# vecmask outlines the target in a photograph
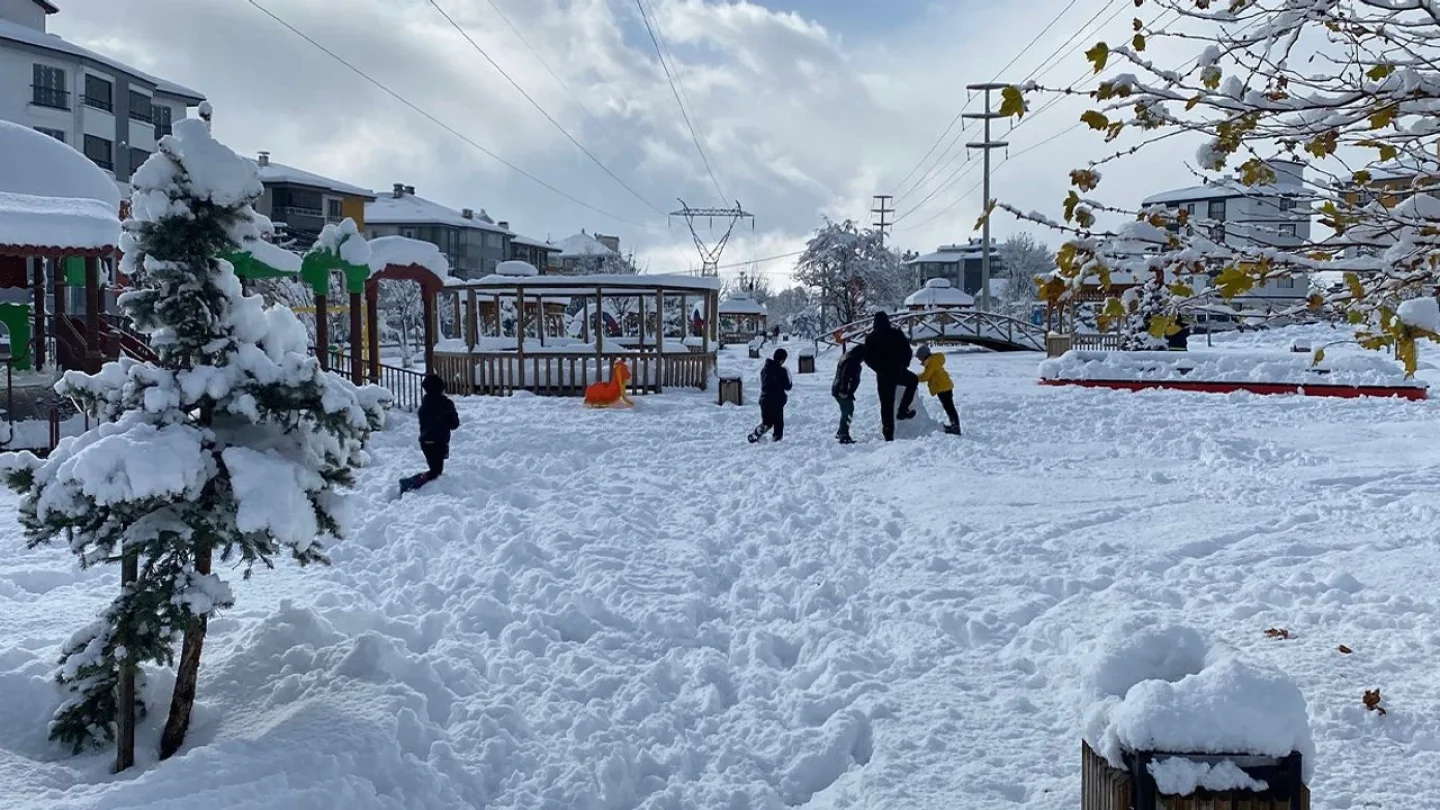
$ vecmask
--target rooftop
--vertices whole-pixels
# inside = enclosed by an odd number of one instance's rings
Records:
[[[905,263],[907,264],[928,263],[955,263],[970,259],[981,259],[984,252],[979,239],[965,244],[942,245],[934,252],[920,256]],[[998,248],[992,247],[990,254],[992,258],[999,255]]]
[[[365,217],[367,224],[392,224],[441,225],[509,234],[508,230],[474,215],[468,218],[461,212],[416,195],[408,188],[402,195],[384,194],[366,203]]]
[[[973,306],[974,298],[960,289],[953,287],[949,279],[937,278],[929,281],[919,290],[907,297],[905,301],[905,306],[934,306],[938,307],[955,306]],[[991,279],[993,284],[1001,279]],[[996,293],[992,285],[992,295]]]
[[[718,310],[721,315],[764,315],[768,312],[766,306],[758,302],[747,292],[736,292],[727,297],[719,303]]]
[[[30,128],[0,120],[0,154],[7,158],[0,162],[0,245],[9,248],[103,250],[116,247],[120,234],[119,210],[120,194],[112,179],[85,156],[68,145]]]
[[[594,236],[582,232],[562,240],[554,245],[560,250],[561,258],[572,257],[618,255],[615,251],[597,240]]]
[[[153,76],[121,62],[70,42],[56,35],[36,30],[8,20],[0,19],[0,41],[6,40],[25,44],[89,61],[101,66],[124,73],[155,85],[157,92],[177,97],[193,104],[197,104],[206,99],[203,95],[193,89]],[[48,8],[46,12],[55,13]]]
[[[294,167],[272,161],[267,156],[259,160],[251,159],[250,162],[256,166],[262,183],[284,183],[317,188],[343,195],[363,197],[369,200],[377,197],[373,191],[345,183]]]

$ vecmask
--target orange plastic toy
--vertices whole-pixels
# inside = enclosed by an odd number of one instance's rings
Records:
[[[631,377],[627,364],[623,359],[614,361],[609,381],[597,382],[586,387],[584,402],[587,407],[606,408],[619,406],[630,407],[633,403],[626,393],[625,388]]]

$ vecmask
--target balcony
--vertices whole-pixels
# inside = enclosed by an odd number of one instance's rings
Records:
[[[138,109],[131,107],[128,114],[129,119],[142,122],[148,124],[154,124],[154,117],[152,112],[147,109]]]
[[[107,160],[91,157],[90,159],[98,166],[104,170],[114,172],[114,164],[112,160]]]
[[[86,94],[83,100],[85,106],[113,113],[113,104],[110,100]]]
[[[287,220],[292,217],[324,219],[325,215],[323,209],[295,206],[274,206],[271,219]]]
[[[70,95],[68,91],[38,86],[33,86],[32,105],[59,110],[70,110]]]

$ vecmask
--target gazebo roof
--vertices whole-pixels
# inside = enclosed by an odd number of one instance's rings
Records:
[[[766,307],[755,300],[749,293],[739,292],[732,294],[719,303],[719,315],[767,315]]]
[[[121,197],[113,179],[82,154],[61,141],[27,127],[0,120],[0,200],[0,252],[25,255],[102,254],[115,250],[120,234],[119,210]]]
[[[953,287],[948,279],[942,278],[935,278],[930,280],[919,290],[909,296],[905,301],[905,306],[973,306],[974,298],[958,288]]]
[[[556,293],[574,296],[594,295],[598,288],[606,296],[630,296],[653,294],[658,290],[676,294],[701,294],[719,292],[721,282],[716,278],[674,275],[595,274],[579,276],[538,276],[521,278],[494,274],[477,280],[451,283],[450,288],[474,289],[479,293],[490,295],[501,294],[514,294],[517,284],[529,291]]]

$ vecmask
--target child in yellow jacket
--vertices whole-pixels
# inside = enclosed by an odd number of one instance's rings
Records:
[[[918,381],[927,383],[930,394],[938,398],[950,421],[944,431],[958,436],[961,432],[958,415],[954,402],[953,393],[954,387],[953,382],[944,367],[944,355],[931,352],[928,346],[922,346],[916,353],[916,358],[922,362],[923,369],[918,375]]]

